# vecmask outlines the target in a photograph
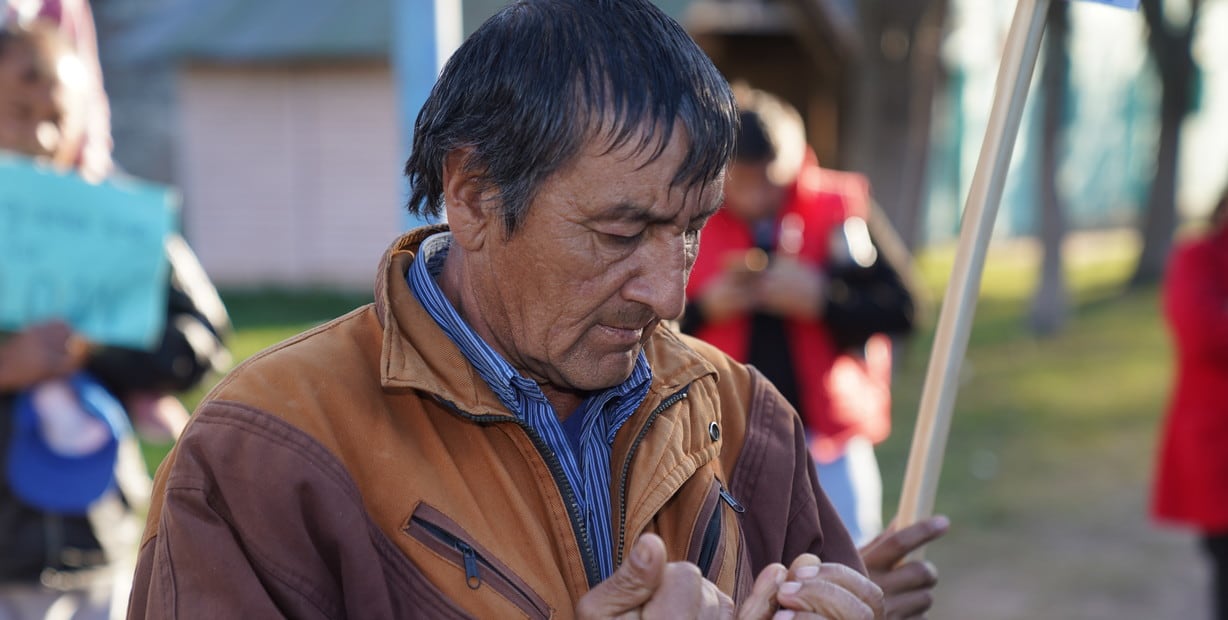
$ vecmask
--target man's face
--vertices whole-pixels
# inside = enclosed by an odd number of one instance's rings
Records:
[[[773,168],[772,162],[736,161],[728,166],[725,188],[726,206],[733,215],[747,222],[751,222],[774,217],[783,204],[787,185],[793,179],[779,179]]]
[[[509,362],[530,377],[568,393],[599,390],[619,384],[628,377],[644,344],[659,321],[682,315],[685,284],[697,253],[699,230],[720,204],[720,181],[702,187],[675,187],[670,184],[686,153],[686,132],[678,125],[660,157],[647,164],[651,151],[633,156],[638,139],[607,154],[604,141],[590,142],[576,159],[542,183],[520,227],[507,239],[502,231],[490,234],[468,273],[479,317],[467,317]]]

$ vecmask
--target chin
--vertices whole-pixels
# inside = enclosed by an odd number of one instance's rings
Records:
[[[629,352],[623,352],[616,354],[607,354],[601,357],[582,371],[573,383],[578,389],[591,392],[601,391],[621,384],[630,376],[641,349],[639,346]]]

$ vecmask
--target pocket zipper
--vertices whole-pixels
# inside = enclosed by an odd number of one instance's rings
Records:
[[[725,487],[721,486],[719,490],[720,498],[726,502],[736,513],[745,513],[746,509],[740,502],[739,503]]]
[[[718,545],[720,541],[722,511],[718,507],[713,512],[705,531],[697,564],[703,574],[707,575],[710,569]],[[737,513],[744,513],[747,509],[731,495],[722,484],[718,489],[719,499],[725,502]]]
[[[504,574],[493,564],[481,555],[469,544],[454,534],[418,516],[412,516],[410,521],[441,542],[454,549],[461,555],[466,583],[470,589],[477,590],[487,581],[482,578],[483,570],[496,576],[498,582],[509,587],[536,611],[544,617],[549,615],[531,594],[518,587],[514,581]],[[491,584],[498,591],[497,585]]]

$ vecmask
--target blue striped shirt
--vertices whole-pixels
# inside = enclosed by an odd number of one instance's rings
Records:
[[[441,271],[451,243],[451,233],[440,233],[425,239],[407,274],[407,281],[413,293],[440,327],[457,346],[506,407],[539,435],[561,464],[568,485],[574,491],[602,580],[609,577],[613,570],[610,493],[610,449],[616,433],[646,398],[652,373],[642,351],[628,379],[619,385],[588,397],[566,421],[561,423],[536,382],[521,375],[473,331],[442,293],[435,280]]]

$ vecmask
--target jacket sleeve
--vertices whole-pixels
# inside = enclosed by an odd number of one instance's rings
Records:
[[[167,245],[167,254],[171,267],[171,280],[168,292],[167,315],[163,332],[156,347],[149,351],[112,347],[103,348],[92,356],[88,364],[89,370],[111,389],[121,394],[135,390],[149,390],[179,392],[194,388],[208,373],[224,371],[230,362],[229,352],[224,343],[230,332],[229,318],[218,294],[193,253],[181,238],[175,236]]]
[[[788,565],[799,555],[812,552],[824,561],[844,564],[862,573],[866,572],[858,550],[821,487],[807,447],[805,433],[799,416],[768,380],[752,369],[751,373],[750,406],[743,445],[730,477],[730,491],[747,507],[742,522],[753,575],[771,563],[778,562]]]
[[[1210,253],[1201,245],[1187,245],[1178,249],[1174,255],[1167,275],[1164,294],[1165,311],[1179,347],[1185,354],[1206,359],[1228,360],[1228,289],[1224,285],[1225,279],[1216,272],[1217,267]]]
[[[145,535],[140,550],[129,606],[129,618],[270,618],[413,617],[416,609],[426,617],[457,617],[455,613],[368,516],[354,480],[331,452],[304,432],[279,419],[237,404],[213,401],[203,406],[159,472]]]
[[[864,346],[868,339],[876,333],[907,334],[912,330],[914,322],[914,304],[911,294],[894,268],[881,256],[868,267],[852,266],[829,270],[829,279],[825,297],[824,321],[838,348],[844,350]]]

